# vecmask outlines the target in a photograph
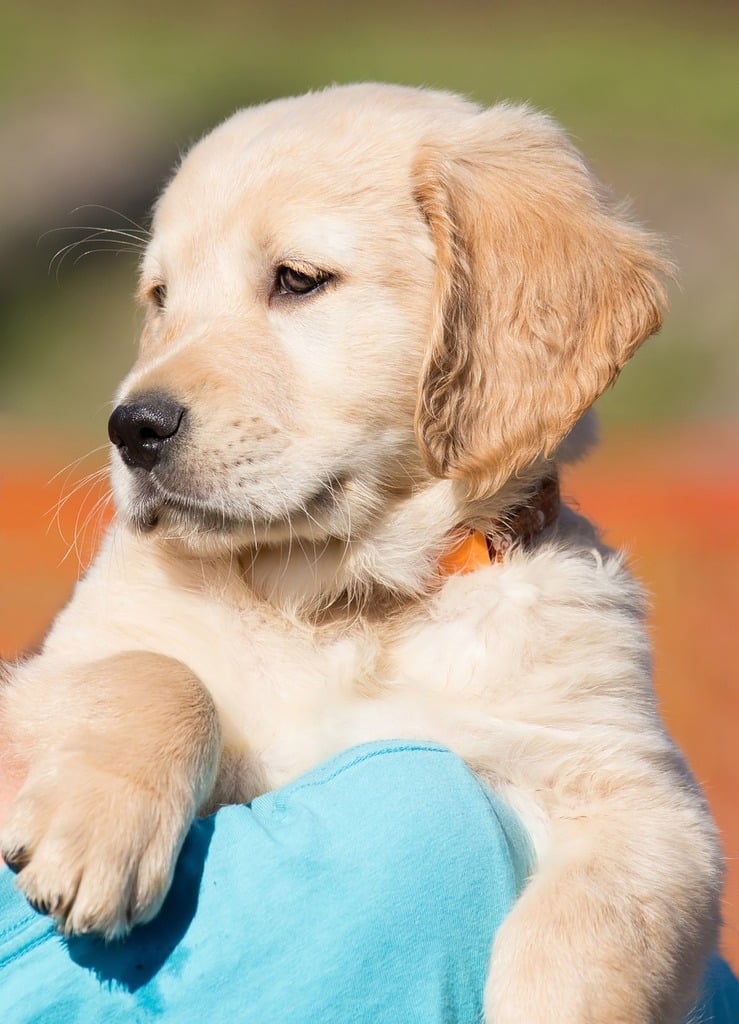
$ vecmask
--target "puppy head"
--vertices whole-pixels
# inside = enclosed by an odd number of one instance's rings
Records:
[[[353,85],[237,113],[189,153],[155,210],[153,239],[142,265],[141,298],[148,310],[139,361],[121,389],[110,432],[121,457],[114,458],[113,479],[119,507],[133,522],[207,552],[257,543],[358,537],[374,527],[392,505],[438,476],[460,479],[477,495],[492,491],[542,457],[547,457],[659,321],[663,295],[656,276],[663,267],[647,236],[614,214],[565,138],[547,119],[519,107],[482,110],[452,95],[391,87]]]

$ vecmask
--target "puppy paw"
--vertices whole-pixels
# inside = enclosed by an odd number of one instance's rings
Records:
[[[150,920],[158,911],[168,891],[180,847],[193,816],[187,800],[177,801],[170,792],[166,796],[95,767],[77,765],[72,771],[47,766],[34,772],[22,789],[7,820],[0,843],[7,865],[18,874],[17,884],[35,909],[54,918],[60,930],[68,935],[94,933],[113,939],[125,935],[134,925]]]
[[[618,903],[612,903],[610,917],[606,912],[598,916],[595,929],[586,931],[587,909],[580,906],[580,914],[573,914],[567,902],[558,908],[559,894],[539,908],[526,891],[501,927],[496,937],[484,1001],[484,1024],[647,1024],[666,1023],[679,1019],[649,991],[657,973],[646,952],[635,956],[635,937],[628,948],[626,942],[613,942],[612,923],[618,916]]]

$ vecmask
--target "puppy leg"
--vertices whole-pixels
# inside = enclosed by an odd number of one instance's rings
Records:
[[[155,916],[169,888],[177,855],[194,815],[212,789],[220,755],[220,731],[216,711],[207,691],[180,661],[144,652],[127,652],[82,666],[63,667],[52,657],[41,656],[19,667],[2,696],[2,709],[18,752],[28,764],[28,775],[3,830],[1,845],[6,862],[18,873],[18,884],[34,907],[53,916],[66,934],[96,932],[111,938],[125,934],[133,925]]]
[[[496,937],[485,996],[486,1024],[664,1024],[674,1024],[689,1009],[706,959],[717,937],[722,869],[720,853],[711,823],[698,795],[685,789],[644,790],[614,794],[618,807],[583,808],[555,822],[552,848]]]

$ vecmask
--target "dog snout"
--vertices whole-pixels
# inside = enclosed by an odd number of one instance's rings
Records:
[[[109,420],[108,432],[111,442],[116,446],[127,465],[151,471],[161,459],[167,445],[178,432],[186,411],[184,407],[168,396],[159,394],[148,394],[130,402],[116,406]]]

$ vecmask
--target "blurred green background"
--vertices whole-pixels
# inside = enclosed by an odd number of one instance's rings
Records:
[[[0,19],[0,414],[6,432],[53,428],[103,441],[108,402],[117,381],[134,357],[137,320],[131,300],[137,261],[127,246],[93,237],[50,265],[57,250],[101,228],[146,224],[148,209],[178,154],[215,122],[242,105],[335,82],[375,78],[454,89],[488,104],[502,98],[528,100],[551,113],[568,128],[603,180],[632,201],[637,217],[668,238],[681,273],[666,326],[624,373],[619,387],[600,402],[606,426],[730,421],[736,414],[739,238],[739,7],[734,4],[683,4],[443,3],[332,4],[201,2],[96,3],[1,0]]]

